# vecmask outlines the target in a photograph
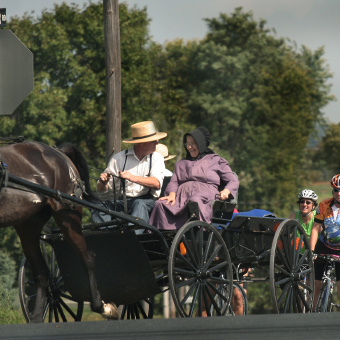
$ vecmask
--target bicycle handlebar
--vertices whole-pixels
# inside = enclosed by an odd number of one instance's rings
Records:
[[[340,262],[340,255],[330,254],[314,254],[313,256],[313,260],[318,259],[319,259],[332,262]]]

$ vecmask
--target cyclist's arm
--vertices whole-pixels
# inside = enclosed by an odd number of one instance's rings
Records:
[[[317,240],[320,232],[321,232],[322,228],[322,224],[315,222],[314,222],[312,227],[310,240],[311,250],[314,251]]]

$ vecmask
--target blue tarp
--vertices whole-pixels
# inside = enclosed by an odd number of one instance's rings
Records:
[[[268,211],[260,209],[255,209],[245,212],[243,212],[233,213],[232,219],[236,216],[241,216],[258,217],[276,217],[276,215]]]

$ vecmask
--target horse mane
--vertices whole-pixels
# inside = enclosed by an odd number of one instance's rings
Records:
[[[91,191],[89,176],[89,171],[87,163],[85,158],[80,150],[70,142],[66,142],[61,144],[61,145],[57,148],[69,157],[77,169],[79,173],[81,179],[84,183],[85,185],[86,193],[84,193],[84,198],[88,200],[93,200],[93,199],[97,201],[98,199],[92,190]]]

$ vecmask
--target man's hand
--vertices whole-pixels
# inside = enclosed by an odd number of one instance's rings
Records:
[[[124,179],[131,180],[129,181],[133,182],[132,180],[132,176],[133,176],[129,171],[125,170],[126,171],[119,171],[119,176]]]
[[[99,181],[104,184],[108,184],[107,183],[110,179],[111,175],[108,173],[103,172],[103,173],[100,174]]]

